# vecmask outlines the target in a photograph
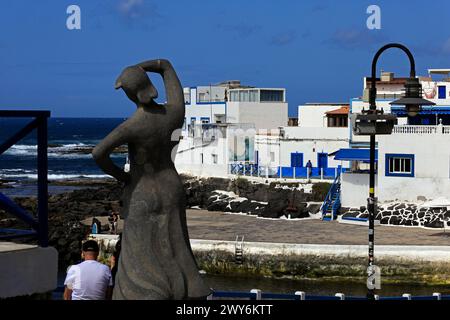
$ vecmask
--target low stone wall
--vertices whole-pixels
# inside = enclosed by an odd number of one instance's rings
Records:
[[[400,203],[392,203],[378,205],[376,220],[380,220],[380,224],[400,226],[420,227],[431,228],[444,228],[444,226],[450,226],[450,211],[448,211],[446,207],[428,208],[430,207],[421,207],[416,204]],[[359,208],[341,208],[342,217],[368,218],[369,214],[367,208],[363,206]]]
[[[186,191],[187,207],[196,207],[206,209],[210,211],[219,211],[250,214],[268,218],[278,218],[284,216],[292,218],[306,218],[318,212],[329,186],[327,183],[322,183],[320,188],[315,188],[313,184],[309,183],[281,183],[263,184],[254,182],[241,178],[233,179],[209,178],[201,179],[190,177],[183,177]]]
[[[242,264],[235,264],[234,247],[234,242],[225,242],[202,240],[191,240],[192,246],[199,268],[210,274],[232,275],[298,279],[316,279],[364,283],[367,276],[367,246],[301,245],[253,243],[244,243],[244,251]],[[396,283],[426,285],[450,285],[450,262],[447,258],[450,253],[450,247],[388,246],[377,246],[377,264],[381,269],[382,283]]]

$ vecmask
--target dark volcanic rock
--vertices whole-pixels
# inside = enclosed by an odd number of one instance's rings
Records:
[[[277,199],[275,200],[271,200],[262,212],[260,216],[262,217],[271,218],[278,218],[283,215],[284,215],[286,207],[288,206],[288,202],[286,199],[282,200],[281,199]]]

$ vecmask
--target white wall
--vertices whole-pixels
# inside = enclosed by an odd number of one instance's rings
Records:
[[[210,123],[216,123],[216,116],[226,114],[226,103],[205,103],[197,104],[197,88],[190,88],[191,99],[190,104],[186,104],[185,110],[185,126],[183,127],[183,131],[186,132],[189,124],[191,123],[191,118],[196,117],[196,124],[201,123],[201,117],[208,118]],[[217,88],[224,90],[221,86]]]
[[[274,129],[282,126],[286,126],[288,122],[288,104],[284,102],[227,102],[227,122],[232,123],[250,123],[255,124],[255,129]]]
[[[450,198],[450,134],[435,133],[435,134],[394,133],[389,136],[380,136],[379,141],[379,151],[380,175],[379,179],[380,185],[379,197],[380,201],[391,201],[395,200],[408,201],[416,201],[418,196],[423,196],[431,200],[439,197]],[[386,153],[399,154],[414,154],[415,158],[414,163],[414,177],[400,177],[386,176],[385,159]]]
[[[323,104],[325,105],[300,105],[298,108],[298,126],[303,127],[327,127],[327,121],[326,112],[338,109],[345,105],[329,105]]]
[[[375,193],[380,203],[396,201],[404,202],[409,201],[417,202],[419,195],[429,200],[440,198],[450,199],[450,127],[446,127],[445,134],[442,133],[442,126],[438,126],[437,133],[424,133],[426,126],[407,126],[408,132],[415,131],[419,133],[395,133],[384,136],[378,136],[378,174]],[[341,196],[342,207],[358,207],[362,205],[366,205],[368,192],[368,174],[345,173],[342,175]],[[414,177],[399,177],[386,175],[386,154],[414,154]],[[436,126],[429,126],[429,128],[436,128]]]
[[[285,133],[284,138],[281,139],[281,151],[280,166],[291,166],[291,153],[298,152],[303,154],[304,166],[309,159],[313,166],[317,167],[317,157],[318,153],[331,153],[343,148],[349,148],[348,128],[317,128],[295,127],[284,127],[283,129]],[[328,157],[328,167],[337,167],[339,164],[346,168],[349,166],[348,161],[342,161],[336,160],[332,157]]]
[[[367,200],[369,192],[369,174],[361,173],[342,173],[341,178],[341,207],[354,207],[367,206]],[[375,190],[377,196],[378,196],[377,191],[377,187]]]
[[[268,136],[270,135],[255,135],[255,150],[258,151],[258,158],[259,156],[258,162],[260,166],[278,167],[280,162],[280,140],[278,135]],[[271,157],[272,152],[273,161]]]

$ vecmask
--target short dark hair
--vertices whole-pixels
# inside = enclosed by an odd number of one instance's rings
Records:
[[[82,246],[82,251],[87,252],[89,251],[97,253],[99,252],[99,248],[98,243],[94,240],[89,240],[85,242],[84,242]]]

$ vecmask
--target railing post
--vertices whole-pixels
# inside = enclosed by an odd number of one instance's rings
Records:
[[[441,293],[436,293],[436,292],[432,294],[434,298],[435,296],[437,300],[441,300]]]
[[[38,116],[37,140],[38,144],[37,149],[38,185],[38,218],[39,226],[38,235],[39,245],[43,247],[48,247],[48,159],[47,150],[48,146],[47,133],[47,117],[43,116]]]
[[[301,291],[296,291],[295,294],[298,298],[298,300],[305,300],[305,296],[306,296],[305,292]]]
[[[269,177],[269,171],[268,173],[269,169],[269,167],[267,164],[266,169],[266,179],[270,178]]]
[[[309,178],[310,174],[308,166],[306,171],[307,173],[307,180],[311,179]]]
[[[339,298],[341,299],[339,300],[345,300],[345,294],[341,293],[336,293],[335,296]]]
[[[259,289],[252,289],[250,292],[255,294],[256,296],[256,300],[261,300],[262,296],[262,291]]]
[[[296,177],[296,168],[294,165],[293,170],[293,179],[297,178]]]
[[[323,168],[320,168],[321,180],[323,180]]]
[[[282,166],[279,166],[279,178],[282,179]]]

